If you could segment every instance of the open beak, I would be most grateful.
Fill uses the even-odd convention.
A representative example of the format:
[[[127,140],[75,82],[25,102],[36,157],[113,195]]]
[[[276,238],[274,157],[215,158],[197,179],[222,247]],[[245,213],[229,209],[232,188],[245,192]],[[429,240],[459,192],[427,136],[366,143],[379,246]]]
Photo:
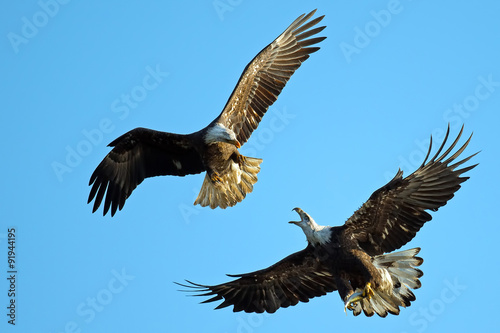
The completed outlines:
[[[298,213],[302,220],[301,212],[303,212],[302,209],[295,207],[297,208],[293,208],[292,211],[294,211]],[[289,221],[289,223],[294,224],[298,225],[297,224],[303,221]]]

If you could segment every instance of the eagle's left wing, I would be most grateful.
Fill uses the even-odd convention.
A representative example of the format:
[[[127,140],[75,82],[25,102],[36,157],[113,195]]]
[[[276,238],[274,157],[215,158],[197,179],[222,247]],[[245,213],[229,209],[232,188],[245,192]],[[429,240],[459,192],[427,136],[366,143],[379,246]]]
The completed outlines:
[[[228,276],[239,278],[230,282],[212,286],[198,284],[187,281],[190,285],[178,284],[185,287],[193,288],[191,292],[201,292],[196,296],[211,296],[203,302],[224,301],[215,308],[217,309],[233,305],[233,312],[243,311],[260,313],[264,312],[273,313],[281,307],[293,306],[299,302],[308,302],[311,298],[324,295],[337,289],[335,277],[331,272],[331,268],[320,259],[327,255],[318,255],[313,247],[310,245],[303,250],[290,255],[277,263],[265,269],[245,274]]]
[[[455,169],[478,153],[455,162],[455,159],[466,149],[471,137],[451,156],[447,157],[456,145],[463,131],[463,126],[454,142],[443,154],[439,156],[447,140],[450,131],[449,126],[443,142],[434,157],[427,162],[432,146],[432,136],[428,153],[422,164],[415,172],[403,179],[401,169],[397,172],[396,176],[387,184],[373,193],[367,201],[345,223],[346,232],[351,238],[356,239],[362,248],[370,255],[375,255],[396,250],[411,240],[425,223],[433,218],[426,210],[436,211],[443,206],[452,198],[462,182],[466,181],[469,177],[461,177],[462,174],[474,168],[477,164],[459,169]]]
[[[293,74],[308,57],[312,53],[317,51],[320,47],[307,47],[323,41],[327,37],[319,37],[307,39],[323,30],[325,26],[309,29],[322,20],[324,15],[307,22],[317,10],[308,13],[299,17],[275,40],[261,51],[245,68],[236,86],[228,100],[222,112],[214,121],[219,123],[232,130],[241,144],[245,143],[256,128],[267,110],[276,100],[287,82]]]
[[[88,203],[95,199],[93,207],[93,213],[97,210],[103,201],[104,205],[103,216],[111,209],[111,217],[115,214],[117,209],[121,210],[134,189],[146,178],[163,175],[169,175],[184,176],[190,174],[195,174],[205,171],[205,167],[191,135],[183,135],[152,130],[144,128],[135,128],[114,140],[109,146],[114,147],[99,164],[91,176],[89,183],[92,187],[88,199]]]

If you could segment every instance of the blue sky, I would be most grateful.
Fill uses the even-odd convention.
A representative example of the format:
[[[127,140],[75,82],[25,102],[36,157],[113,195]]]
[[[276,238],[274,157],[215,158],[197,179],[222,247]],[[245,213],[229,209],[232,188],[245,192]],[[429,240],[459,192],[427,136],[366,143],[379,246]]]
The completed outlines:
[[[349,1],[291,1],[277,3],[239,0],[200,1],[90,2],[45,0],[8,3],[0,13],[0,33],[2,110],[0,118],[2,137],[2,203],[0,211],[0,331],[7,332],[274,332],[278,330],[324,332],[368,329],[401,332],[483,331],[498,322],[487,307],[495,296],[499,270],[496,252],[500,227],[493,213],[499,199],[498,161],[500,93],[499,2],[489,1],[369,1],[357,4]],[[186,279],[211,285],[228,281],[225,273],[242,273],[264,268],[307,245],[302,231],[286,222],[298,218],[291,208],[300,207],[312,215],[319,224],[340,225],[378,188],[402,168],[406,176],[420,165],[431,133],[438,139],[450,121],[453,137],[465,123],[464,136],[475,133],[466,153],[482,152],[472,160],[480,163],[458,193],[405,248],[422,247],[424,277],[415,302],[398,316],[385,318],[345,315],[337,292],[270,315],[234,313],[229,309],[213,311],[214,304],[196,304],[202,299],[187,297],[172,282]],[[93,213],[87,203],[89,176],[109,150],[105,145],[136,126],[186,134],[204,127],[219,114],[245,65],[299,15],[316,8],[327,26],[322,34],[328,37],[295,74],[241,152],[264,160],[254,192],[234,208],[213,210],[192,206],[204,176],[150,178],[137,188],[123,209],[112,218]],[[8,323],[8,228],[16,229],[16,326]]]

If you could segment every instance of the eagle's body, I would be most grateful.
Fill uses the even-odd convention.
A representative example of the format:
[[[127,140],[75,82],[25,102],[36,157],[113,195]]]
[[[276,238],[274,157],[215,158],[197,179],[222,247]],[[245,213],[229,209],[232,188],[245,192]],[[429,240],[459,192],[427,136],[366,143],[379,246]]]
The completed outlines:
[[[424,261],[417,256],[419,248],[393,252],[409,242],[426,222],[432,218],[428,211],[436,211],[450,200],[463,182],[469,178],[460,176],[475,167],[475,165],[456,169],[476,154],[456,162],[456,158],[465,150],[470,138],[456,152],[449,156],[461,136],[463,128],[455,140],[446,151],[442,152],[449,134],[449,127],[444,141],[434,156],[428,161],[432,145],[432,139],[427,156],[421,166],[409,176],[403,178],[401,169],[392,180],[372,194],[368,200],[341,226],[332,227],[319,225],[305,212],[295,207],[302,220],[289,222],[301,226],[309,245],[303,250],[292,254],[268,268],[250,273],[230,276],[238,279],[214,286],[197,284],[183,285],[202,292],[201,296],[213,296],[204,302],[224,300],[217,308],[233,305],[233,311],[258,312],[274,312],[281,307],[287,307],[333,291],[337,290],[347,309],[352,310],[355,316],[363,312],[369,317],[375,313],[384,318],[388,313],[399,314],[400,308],[410,306],[415,297],[411,290],[421,287],[419,279],[423,274],[417,267]]]
[[[314,11],[306,15],[301,15],[277,38],[260,52],[245,68],[238,82],[219,116],[206,127],[194,133],[185,135],[163,132],[142,128],[133,129],[111,142],[109,146],[114,147],[98,166],[90,178],[91,189],[88,202],[94,200],[93,213],[97,210],[104,198],[104,216],[111,207],[111,215],[114,215],[117,209],[122,209],[126,200],[132,192],[145,178],[164,175],[183,176],[207,171],[199,196],[194,203],[213,208],[233,206],[244,199],[247,193],[252,192],[260,167],[261,159],[241,156],[237,149],[247,141],[272,103],[273,104],[291,76],[312,53],[317,51],[320,47],[309,47],[322,41],[325,37],[308,38],[322,31],[325,27],[311,28],[322,20],[323,16],[307,21],[314,15]]]
[[[417,267],[424,261],[415,255],[421,250],[416,248],[405,251],[392,253],[388,255],[371,256],[360,247],[357,239],[353,238],[348,226],[344,225],[335,227],[317,225],[310,215],[299,208],[295,208],[302,220],[297,222],[291,222],[301,227],[305,233],[310,249],[319,260],[322,266],[328,269],[332,279],[332,283],[338,291],[341,298],[351,310],[356,310],[356,302],[367,302],[364,305],[367,315],[371,316],[375,312],[384,317],[388,313],[399,314],[398,306],[408,306],[415,298],[409,287],[416,289],[420,287],[419,278],[424,274]],[[364,297],[365,292],[370,293],[369,297],[374,298],[369,300]],[[403,277],[406,282],[401,290],[400,284]],[[392,271],[386,268],[388,262],[392,267]],[[399,289],[395,291],[394,285],[399,285]],[[364,291],[367,285],[369,290]],[[360,313],[359,308],[355,315]]]
[[[206,145],[201,153],[201,155],[203,162],[206,167],[208,175],[218,174],[222,174],[229,173],[234,162],[239,164],[240,156],[238,149],[233,145],[219,142],[208,145]]]

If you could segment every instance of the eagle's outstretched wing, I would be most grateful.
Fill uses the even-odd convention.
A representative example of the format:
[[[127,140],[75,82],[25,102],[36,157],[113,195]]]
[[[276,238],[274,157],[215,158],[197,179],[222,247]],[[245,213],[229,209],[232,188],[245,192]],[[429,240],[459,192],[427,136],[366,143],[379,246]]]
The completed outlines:
[[[265,269],[241,275],[228,275],[239,279],[223,284],[212,286],[197,284],[187,281],[190,285],[179,284],[183,286],[192,288],[191,292],[200,292],[195,296],[214,296],[201,303],[205,303],[222,300],[224,301],[215,308],[219,309],[232,305],[234,313],[240,311],[262,313],[263,312],[274,313],[277,309],[295,305],[299,302],[308,302],[310,298],[321,296],[336,290],[335,279],[329,269],[320,260],[321,256],[314,252],[314,248],[310,245],[305,249],[287,257],[275,264]]]
[[[240,144],[245,143],[256,128],[267,110],[276,100],[287,82],[293,74],[308,57],[312,53],[317,51],[320,47],[307,47],[323,41],[327,37],[319,37],[307,39],[323,30],[325,26],[309,29],[322,20],[324,16],[319,17],[307,22],[312,17],[316,10],[299,16],[279,37],[261,51],[257,55],[245,68],[236,86],[226,104],[222,112],[214,121],[222,124],[234,132]]]
[[[132,192],[145,178],[163,175],[171,175],[184,176],[188,174],[196,174],[205,170],[200,156],[194,148],[190,135],[181,135],[163,132],[142,128],[137,128],[128,132],[111,142],[109,146],[114,147],[105,157],[92,174],[89,183],[92,187],[88,199],[88,204],[95,198],[93,212],[97,211],[105,195],[103,214],[104,216],[111,207],[111,217],[115,214],[117,209],[122,209],[126,200]]]
[[[414,172],[403,179],[401,169],[397,172],[396,176],[387,184],[374,192],[366,202],[345,222],[346,233],[358,241],[361,247],[371,256],[396,250],[411,240],[425,223],[433,218],[426,210],[436,211],[450,200],[454,194],[469,177],[461,177],[462,174],[474,168],[477,164],[459,169],[457,168],[478,153],[474,154],[459,161],[455,161],[467,146],[472,136],[452,155],[447,157],[456,145],[462,135],[463,127],[455,140],[445,152],[439,155],[445,146],[450,130],[449,125],[444,141],[434,156],[427,162],[432,146],[432,136],[428,153],[421,166]]]

